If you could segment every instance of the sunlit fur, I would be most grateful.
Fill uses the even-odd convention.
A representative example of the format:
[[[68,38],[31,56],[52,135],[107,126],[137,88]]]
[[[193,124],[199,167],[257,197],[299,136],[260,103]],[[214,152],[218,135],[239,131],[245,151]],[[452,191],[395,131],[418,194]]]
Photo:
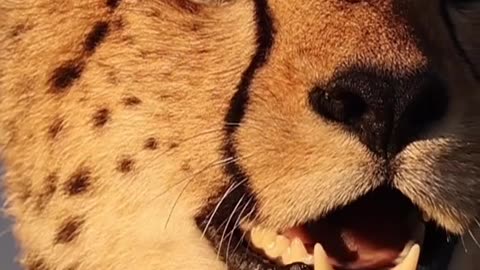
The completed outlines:
[[[0,153],[6,169],[5,183],[7,199],[6,210],[15,220],[15,232],[23,251],[21,260],[27,268],[41,264],[50,269],[171,269],[220,270],[226,268],[194,222],[194,217],[214,198],[220,198],[230,184],[222,166],[230,161],[223,156],[225,114],[242,76],[256,50],[255,4],[250,0],[211,1],[165,0],[123,0],[113,9],[100,0],[2,0],[0,6]],[[476,226],[480,205],[480,93],[478,81],[479,40],[463,31],[457,37],[465,53],[460,53],[448,30],[438,1],[413,1],[373,0],[357,1],[335,0],[269,0],[268,4],[275,31],[274,43],[266,62],[252,77],[250,99],[242,123],[229,123],[238,126],[235,141],[239,163],[249,176],[249,185],[257,199],[255,224],[275,229],[282,229],[320,216],[331,209],[348,203],[383,183],[376,171],[383,164],[353,134],[315,114],[306,100],[312,87],[329,81],[337,70],[354,66],[370,67],[400,76],[426,68],[429,59],[448,85],[450,106],[446,117],[399,154],[396,162],[397,172],[392,182],[406,195],[441,225],[454,233],[463,233]],[[82,75],[64,90],[52,89],[52,73],[70,60],[84,63]],[[68,180],[80,167],[91,171],[89,187],[79,196],[67,196]],[[84,41],[95,23],[109,22],[109,32],[93,52],[85,53]],[[72,218],[82,221],[78,234],[70,243],[56,243],[55,239],[63,223]],[[460,26],[479,21],[479,7],[471,5],[473,15],[465,16],[458,12],[450,18]],[[109,116],[104,126],[95,128],[95,111],[108,108]],[[52,174],[58,178],[53,191],[46,200],[47,181]],[[54,122],[60,119],[63,127],[53,138],[48,134]],[[133,161],[128,172],[117,169],[124,156]],[[142,103],[127,107],[123,101],[134,95]],[[159,147],[144,147],[149,138],[155,138]],[[422,45],[414,38],[422,35]],[[398,12],[405,9],[405,17]]]

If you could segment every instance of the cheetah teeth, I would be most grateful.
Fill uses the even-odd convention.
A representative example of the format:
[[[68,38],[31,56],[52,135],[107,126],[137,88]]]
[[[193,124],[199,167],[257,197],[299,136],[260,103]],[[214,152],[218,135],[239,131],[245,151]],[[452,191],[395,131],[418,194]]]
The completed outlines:
[[[314,266],[314,270],[335,270],[328,261],[327,255],[322,246],[318,242],[314,247],[313,254],[309,254],[301,240],[297,239],[290,240],[286,237],[264,229],[258,228],[253,228],[250,232],[249,238],[253,247],[270,259],[281,265],[288,265],[294,263],[302,263]],[[412,242],[407,245],[397,261],[400,263],[390,270],[416,270],[420,254],[420,246]]]

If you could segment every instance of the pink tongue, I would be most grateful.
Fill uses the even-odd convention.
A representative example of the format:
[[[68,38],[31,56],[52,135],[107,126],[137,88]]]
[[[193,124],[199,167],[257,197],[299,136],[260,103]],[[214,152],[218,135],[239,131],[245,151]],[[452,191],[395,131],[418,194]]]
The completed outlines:
[[[403,196],[397,192],[383,190],[374,192],[360,199],[354,203],[333,213],[320,221],[289,230],[285,234],[291,238],[298,237],[310,246],[317,242],[321,243],[333,265],[339,267],[344,267],[348,269],[375,269],[393,266],[395,260],[400,254],[412,235],[412,221],[408,218],[413,209],[412,204]]]

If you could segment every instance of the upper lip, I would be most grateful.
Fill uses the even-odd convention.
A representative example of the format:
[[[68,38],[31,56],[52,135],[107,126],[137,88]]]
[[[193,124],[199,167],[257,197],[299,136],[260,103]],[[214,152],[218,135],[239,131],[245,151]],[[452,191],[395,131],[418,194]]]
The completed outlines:
[[[422,244],[424,228],[421,216],[412,203],[402,195],[392,189],[381,188],[360,198],[354,202],[340,209],[333,211],[319,219],[311,221],[303,225],[281,231],[279,234],[289,238],[285,240],[280,236],[280,242],[275,240],[275,235],[262,244],[260,239],[256,241],[257,248],[267,250],[266,255],[271,258],[278,256],[277,261],[290,261],[289,246],[284,242],[291,243],[295,239],[300,239],[311,252],[315,243],[321,244],[327,253],[329,263],[334,266],[349,269],[374,269],[389,267],[400,263],[414,243]],[[305,254],[296,259],[302,261]],[[282,246],[274,248],[265,245]]]
[[[244,265],[255,264],[257,265],[251,269],[300,269],[295,266],[282,266],[259,254],[258,250],[254,250],[250,244],[245,241],[245,237],[249,234],[244,230],[239,229],[234,226],[230,228],[221,228],[226,224],[219,222],[212,222],[211,230],[205,228],[206,224],[206,216],[202,219],[198,219],[200,228],[207,229],[206,234],[208,238],[212,241],[220,254],[226,261],[230,269],[241,270],[250,270],[250,268],[240,268]],[[436,255],[445,250],[448,250],[452,245],[452,241],[448,242],[444,239],[448,236],[444,231],[437,228],[429,223],[425,239],[426,242],[422,248],[421,265],[435,265],[436,260],[447,260],[443,265],[448,265],[448,257],[444,253],[443,257]],[[228,235],[232,239],[220,240],[223,230],[228,232],[233,231],[235,232]],[[356,268],[354,264],[349,266],[346,264],[343,266],[348,268],[336,268],[339,269],[368,269],[366,268]],[[309,269],[308,265],[303,265],[301,269]],[[436,245],[432,245],[431,242],[439,242]],[[430,268],[436,270],[441,268]],[[226,258],[227,253],[230,258]],[[220,248],[220,242],[223,242]],[[367,268],[370,270],[373,268]],[[361,267],[361,265],[356,266]]]

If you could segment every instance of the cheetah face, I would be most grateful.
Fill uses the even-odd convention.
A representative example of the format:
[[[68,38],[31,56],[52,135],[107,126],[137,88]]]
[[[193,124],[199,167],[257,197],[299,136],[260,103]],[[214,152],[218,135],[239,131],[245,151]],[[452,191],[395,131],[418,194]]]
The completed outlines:
[[[476,224],[480,206],[480,129],[478,125],[480,94],[478,90],[478,44],[466,34],[479,20],[480,6],[472,0],[470,4],[445,1],[345,1],[335,0],[313,1],[274,1],[256,0],[257,51],[244,73],[224,119],[224,141],[221,151],[226,161],[224,171],[228,184],[212,193],[197,216],[197,224],[231,270],[262,269],[324,269],[360,270],[375,269],[446,269],[458,235],[466,233]]]

